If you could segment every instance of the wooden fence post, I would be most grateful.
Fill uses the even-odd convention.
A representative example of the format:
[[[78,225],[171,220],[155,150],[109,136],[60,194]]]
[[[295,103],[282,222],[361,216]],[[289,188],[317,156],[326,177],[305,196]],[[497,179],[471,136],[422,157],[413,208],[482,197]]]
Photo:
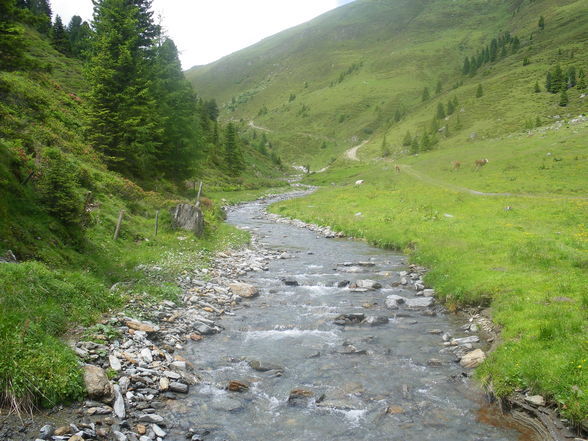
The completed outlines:
[[[115,231],[113,239],[116,241],[118,238],[122,222],[124,214],[124,212],[122,209],[119,214],[119,215]]]
[[[196,200],[195,206],[198,207],[200,206],[200,199],[203,186],[203,182],[201,180],[200,183],[199,188]]]
[[[155,224],[155,235],[156,237],[158,233],[159,217],[160,210],[158,210],[156,211]]]

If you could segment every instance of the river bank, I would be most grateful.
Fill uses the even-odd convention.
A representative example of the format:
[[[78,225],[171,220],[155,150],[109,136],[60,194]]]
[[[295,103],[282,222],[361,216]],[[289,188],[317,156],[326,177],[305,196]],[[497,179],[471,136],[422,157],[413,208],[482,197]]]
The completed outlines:
[[[230,318],[242,311],[250,311],[249,305],[259,294],[257,287],[246,283],[234,283],[251,275],[267,273],[272,262],[291,260],[293,254],[261,244],[255,236],[249,248],[217,254],[209,270],[199,270],[179,276],[178,282],[184,293],[180,305],[167,301],[147,308],[143,305],[131,305],[130,309],[107,321],[104,325],[120,332],[109,343],[77,342],[76,348],[80,357],[103,369],[107,378],[97,382],[93,394],[94,399],[60,412],[47,414],[37,417],[37,424],[29,424],[24,432],[14,424],[0,429],[3,439],[23,439],[22,434],[39,436],[39,420],[43,421],[43,439],[67,440],[94,439],[102,438],[123,440],[164,438],[171,428],[180,426],[177,421],[168,419],[169,409],[182,402],[191,388],[200,384],[206,372],[186,358],[186,347],[195,347],[223,330],[223,317]],[[422,290],[422,295],[402,297],[397,295],[387,296],[385,300],[394,317],[393,322],[412,319],[395,318],[409,305],[403,305],[409,297],[417,311],[425,317],[444,313],[434,303],[422,280],[424,268],[410,267],[403,261],[403,269],[397,271],[396,280],[383,289],[403,288],[410,284],[416,294]],[[443,353],[450,356],[445,360],[433,359],[423,360],[430,369],[459,359],[480,344],[480,337],[472,335],[464,340],[430,329],[439,340]],[[462,334],[479,334],[486,344],[494,340],[494,336],[480,333],[487,322],[482,315],[459,319]],[[283,223],[293,223],[323,237],[334,237],[330,229],[282,219]],[[341,273],[349,278],[362,276],[361,265],[346,265],[342,262]],[[345,292],[359,294],[376,292],[383,288],[348,286],[360,279],[343,287]],[[344,327],[358,325],[354,322],[359,316],[350,314],[340,316]],[[397,407],[381,405],[384,414],[404,414]],[[188,428],[183,434],[197,440],[200,432],[190,433]],[[264,215],[266,221],[276,221],[275,216]],[[362,320],[377,317],[366,314]],[[288,280],[281,280],[281,284],[288,286]]]

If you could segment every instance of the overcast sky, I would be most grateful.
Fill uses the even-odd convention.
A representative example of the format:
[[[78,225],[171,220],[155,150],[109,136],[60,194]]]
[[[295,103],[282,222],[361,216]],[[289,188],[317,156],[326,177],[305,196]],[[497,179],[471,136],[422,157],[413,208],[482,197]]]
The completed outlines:
[[[195,65],[207,64],[233,52],[253,44],[268,36],[309,20],[340,5],[348,3],[354,0],[153,0],[153,8],[162,18],[162,23],[168,35],[174,40],[180,51],[183,68],[187,69]],[[60,14],[66,26],[72,15],[80,15],[84,20],[92,19],[92,0],[50,0],[54,14]]]

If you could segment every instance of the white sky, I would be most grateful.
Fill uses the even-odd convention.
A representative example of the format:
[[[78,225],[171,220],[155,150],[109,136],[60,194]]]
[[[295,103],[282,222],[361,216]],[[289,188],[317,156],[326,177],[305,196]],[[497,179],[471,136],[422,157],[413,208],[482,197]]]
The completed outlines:
[[[187,69],[195,65],[207,64],[233,52],[253,44],[266,37],[309,20],[340,5],[348,3],[354,0],[153,0],[153,8],[156,14],[161,14],[163,27],[179,48],[183,68]],[[92,20],[92,0],[51,0],[52,12],[61,16],[66,26],[73,15],[79,15],[85,20]]]

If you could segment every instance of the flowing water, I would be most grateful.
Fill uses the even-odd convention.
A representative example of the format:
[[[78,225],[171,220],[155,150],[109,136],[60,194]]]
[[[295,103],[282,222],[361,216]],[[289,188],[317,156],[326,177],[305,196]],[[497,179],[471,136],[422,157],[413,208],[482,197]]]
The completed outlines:
[[[371,440],[502,441],[518,439],[519,434],[513,430],[485,425],[477,420],[481,394],[464,377],[452,354],[439,352],[444,347],[440,336],[428,332],[435,329],[461,336],[458,324],[445,314],[427,315],[423,311],[387,310],[384,303],[387,295],[414,296],[414,291],[392,286],[407,265],[406,257],[353,240],[323,238],[310,231],[272,222],[262,216],[266,203],[251,203],[232,210],[228,220],[231,224],[251,230],[265,246],[286,251],[292,258],[272,261],[268,272],[250,273],[242,280],[259,287],[261,296],[245,302],[236,315],[223,320],[224,331],[187,347],[185,356],[202,371],[203,382],[192,387],[189,396],[172,404],[173,419],[178,427],[165,439],[184,440],[188,428],[198,428],[203,440],[273,441],[278,440],[322,441]],[[372,327],[363,325],[339,326],[332,322],[338,314],[355,312],[391,318],[387,324]],[[385,288],[365,293],[337,287],[338,281],[372,279],[380,281]],[[290,393],[294,388],[314,392],[313,398],[287,402]],[[251,386],[246,392],[229,392],[224,389],[231,380],[246,382]],[[362,273],[346,273],[342,262],[369,262],[374,265],[357,267]],[[265,372],[254,371],[248,362],[254,359],[276,369]],[[300,286],[287,286],[282,279],[296,279]],[[440,360],[441,366],[431,367],[427,362],[433,358]]]

